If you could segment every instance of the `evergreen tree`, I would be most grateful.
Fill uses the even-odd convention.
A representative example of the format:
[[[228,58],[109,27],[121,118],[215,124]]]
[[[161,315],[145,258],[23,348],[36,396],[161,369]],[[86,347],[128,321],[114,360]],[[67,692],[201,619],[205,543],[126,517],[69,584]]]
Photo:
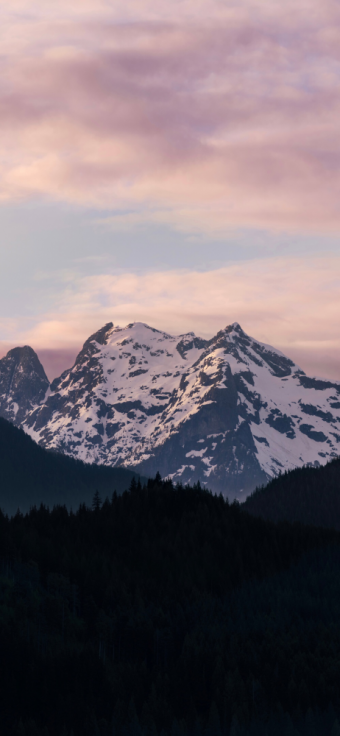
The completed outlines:
[[[99,511],[100,508],[102,504],[102,499],[101,501],[100,495],[98,490],[96,490],[93,497],[92,505],[92,509],[95,511]]]

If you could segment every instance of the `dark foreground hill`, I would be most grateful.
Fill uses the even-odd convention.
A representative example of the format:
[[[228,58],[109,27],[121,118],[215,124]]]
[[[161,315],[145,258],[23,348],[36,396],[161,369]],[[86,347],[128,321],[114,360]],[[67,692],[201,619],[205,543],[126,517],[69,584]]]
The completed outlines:
[[[125,469],[116,469],[102,466],[90,465],[40,447],[22,430],[15,427],[5,419],[0,418],[0,508],[7,513],[14,514],[19,507],[22,512],[28,511],[31,506],[43,503],[51,507],[55,504],[65,504],[69,507],[78,508],[80,503],[91,503],[96,489],[102,497],[111,496],[114,490],[121,493],[128,488],[134,473]]]
[[[175,487],[157,477],[143,488],[132,483],[131,490],[92,510],[83,506],[74,514],[63,508],[33,510],[26,516],[0,517],[0,707],[2,736],[225,736],[338,736],[340,728],[340,535],[334,531],[286,524],[276,525],[248,515],[239,507],[198,488]]]
[[[274,479],[266,486],[255,491],[244,503],[244,509],[253,514],[272,521],[287,521],[320,526],[340,530],[340,459],[338,458],[319,468],[307,467],[299,468],[281,475]]]

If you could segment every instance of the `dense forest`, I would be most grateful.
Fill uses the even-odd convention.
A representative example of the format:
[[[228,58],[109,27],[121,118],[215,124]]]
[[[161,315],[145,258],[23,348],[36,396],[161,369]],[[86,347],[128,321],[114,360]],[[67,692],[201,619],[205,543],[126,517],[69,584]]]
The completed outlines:
[[[14,514],[19,507],[22,512],[29,511],[30,506],[44,504],[52,507],[56,504],[64,504],[75,509],[83,502],[91,504],[96,488],[104,497],[114,489],[121,493],[128,488],[134,473],[122,468],[113,468],[92,464],[87,464],[59,453],[44,449],[38,445],[22,430],[15,427],[5,419],[0,418],[0,508],[8,514]]]
[[[49,511],[44,506],[10,517],[0,514],[0,622],[1,683],[0,692],[1,734],[21,736],[314,736],[340,736],[340,535],[337,531],[286,523],[275,524],[249,515],[240,507],[199,488],[175,486],[157,476],[143,486],[132,479],[130,490],[102,501],[97,491],[90,509],[83,504],[73,512],[60,505]]]
[[[340,457],[321,467],[308,467],[298,468],[280,475],[269,482],[267,486],[258,489],[244,502],[244,508],[251,513],[271,521],[280,521],[284,520],[322,526],[328,528],[334,528],[340,531]]]

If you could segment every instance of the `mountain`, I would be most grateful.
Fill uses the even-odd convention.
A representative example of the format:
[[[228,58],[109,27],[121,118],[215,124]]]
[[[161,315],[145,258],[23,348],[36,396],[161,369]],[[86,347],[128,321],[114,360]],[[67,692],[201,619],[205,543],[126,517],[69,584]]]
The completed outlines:
[[[253,515],[274,522],[283,521],[296,522],[340,530],[340,457],[319,468],[307,467],[299,468],[283,474],[271,481],[266,487],[258,489],[246,499],[243,508]]]
[[[294,362],[275,349],[248,336],[237,323],[228,326],[210,340],[204,340],[191,333],[175,337],[139,322],[121,328],[109,323],[86,341],[73,366],[52,383],[46,393],[26,415],[20,424],[38,443],[86,461],[133,468],[144,475],[152,476],[159,470],[162,476],[186,483],[200,480],[214,491],[241,499],[279,473],[305,464],[322,465],[340,453],[340,383],[308,377]]]
[[[5,357],[0,360],[0,415],[20,427],[20,425],[29,411],[38,404],[42,403],[49,386],[49,381],[35,351],[29,346],[15,348],[9,351]]]
[[[17,428],[4,419],[0,417],[0,509],[9,514],[15,514],[19,507],[21,512],[26,512],[34,505],[38,506],[42,503],[52,508],[56,504],[63,504],[76,510],[82,502],[91,506],[94,494],[97,489],[102,498],[111,497],[115,489],[120,494],[129,487],[134,473],[126,469],[84,464],[80,461],[40,447],[21,429]]]

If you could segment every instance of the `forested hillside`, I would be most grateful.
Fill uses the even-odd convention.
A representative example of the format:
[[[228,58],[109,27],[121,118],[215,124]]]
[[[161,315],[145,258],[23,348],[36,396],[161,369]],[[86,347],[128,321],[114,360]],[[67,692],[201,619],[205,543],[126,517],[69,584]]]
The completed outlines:
[[[32,509],[28,515],[0,516],[0,624],[1,681],[0,694],[1,733],[5,736],[226,736],[335,736],[339,735],[340,691],[340,535],[335,531],[285,524],[276,525],[248,515],[238,504],[231,504],[198,488],[182,488],[156,477],[143,487],[133,482],[130,491],[101,503],[97,493],[91,510],[82,505],[77,512],[68,512],[64,507]]]
[[[256,490],[244,503],[244,508],[251,513],[271,521],[285,521],[307,523],[340,530],[340,459],[338,458],[319,468],[309,467],[299,468],[281,475],[271,481],[264,487]]]
[[[66,504],[68,508],[78,508],[80,503],[91,503],[94,492],[98,490],[104,498],[115,490],[120,494],[128,488],[134,474],[129,470],[86,464],[55,452],[46,450],[37,445],[24,431],[15,427],[8,421],[0,417],[0,508],[6,513],[13,514],[19,509],[23,512],[28,511],[31,506],[43,503],[51,507],[55,504]]]

